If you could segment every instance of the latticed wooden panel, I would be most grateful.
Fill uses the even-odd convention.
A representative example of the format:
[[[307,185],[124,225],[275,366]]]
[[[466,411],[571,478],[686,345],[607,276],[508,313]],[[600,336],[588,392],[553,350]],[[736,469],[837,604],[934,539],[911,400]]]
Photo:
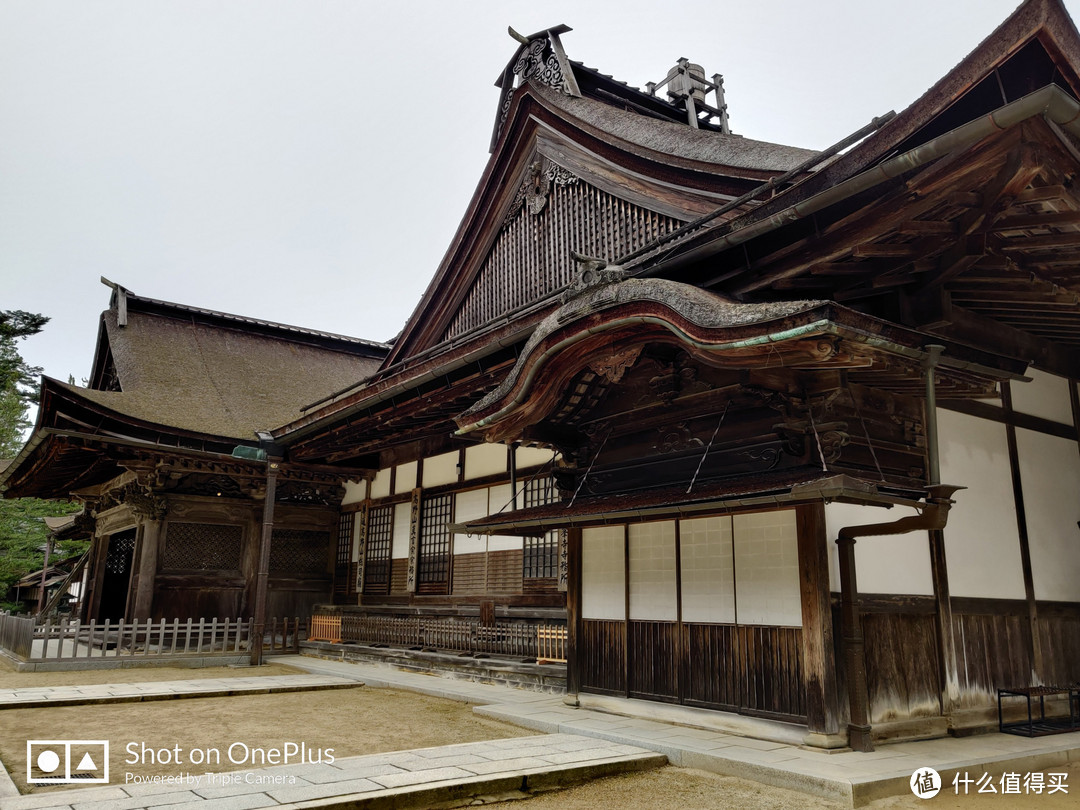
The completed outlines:
[[[134,530],[111,535],[109,542],[106,557],[105,568],[108,573],[115,574],[129,574],[135,546],[136,535]]]
[[[206,524],[182,522],[169,522],[167,526],[164,552],[162,556],[162,567],[166,569],[191,570],[220,570],[239,571],[241,564],[243,527],[235,525]]]
[[[372,507],[368,514],[368,524],[364,576],[364,592],[372,594],[385,594],[389,592],[390,582],[394,506]]]
[[[334,591],[336,595],[347,595],[355,591],[355,577],[351,575],[353,537],[355,521],[355,514],[350,512],[341,514],[339,518],[337,544],[337,551],[335,568]]]
[[[552,186],[549,201],[538,214],[533,214],[526,205],[503,228],[443,339],[450,339],[547,295],[572,281],[577,271],[570,251],[613,260],[647,244],[683,224],[679,220],[629,203],[580,180],[569,184]]]
[[[447,525],[453,519],[453,494],[423,498],[421,509],[421,522],[418,569],[418,584],[423,585],[428,584],[447,583],[449,575],[450,535]]]
[[[270,557],[270,571],[279,574],[290,574],[296,576],[313,575],[317,576],[326,574],[330,536],[328,532],[286,529],[275,529],[272,535]]]

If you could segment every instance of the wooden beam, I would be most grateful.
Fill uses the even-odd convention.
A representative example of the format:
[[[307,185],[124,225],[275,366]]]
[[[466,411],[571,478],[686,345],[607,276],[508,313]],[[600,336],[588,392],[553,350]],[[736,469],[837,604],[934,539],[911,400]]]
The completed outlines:
[[[1016,215],[1003,218],[994,223],[992,227],[993,231],[998,232],[1013,230],[1025,230],[1049,227],[1054,225],[1075,224],[1080,224],[1080,211],[1073,210],[1066,211]]]
[[[1059,199],[1067,196],[1068,192],[1063,185],[1049,185],[1045,186],[1025,189],[1017,194],[1014,203],[1018,205],[1030,203],[1047,201]]]
[[[1074,378],[1080,375],[1080,353],[988,317],[983,316],[955,305],[951,308],[949,325],[931,330],[944,337],[972,345],[977,345],[990,352],[1031,362],[1043,369],[1060,375]]]

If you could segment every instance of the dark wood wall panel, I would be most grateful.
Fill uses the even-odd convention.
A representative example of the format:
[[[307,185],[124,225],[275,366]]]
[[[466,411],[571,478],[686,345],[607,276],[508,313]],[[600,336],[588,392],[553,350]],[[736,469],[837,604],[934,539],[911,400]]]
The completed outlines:
[[[522,568],[522,550],[497,550],[488,554],[478,553],[455,555],[453,559],[453,595],[507,594],[519,594],[523,592]]]
[[[626,624],[621,621],[593,620],[582,620],[582,644],[579,651],[582,678],[581,685],[583,691],[619,695],[625,694],[626,688],[625,674]]]
[[[407,582],[408,560],[403,558],[401,559],[393,559],[391,565],[391,577],[390,590],[391,594],[407,594]]]
[[[737,666],[745,689],[741,709],[751,713],[777,714],[805,718],[806,713],[805,686],[802,670],[802,629],[760,626],[738,626]]]
[[[733,663],[737,658],[738,635],[736,626],[730,625],[705,624],[687,624],[686,628],[687,652],[684,658],[688,662],[686,703],[720,709],[737,710],[740,702],[739,671]]]
[[[1080,606],[1073,605],[1068,612],[1061,615],[1046,615],[1050,612],[1041,608],[1039,620],[1043,662],[1045,671],[1043,675],[1044,682],[1052,684],[1067,684],[1080,683]]]
[[[954,612],[954,634],[957,646],[958,673],[962,707],[996,704],[996,689],[1019,685],[1028,685],[1031,678],[1030,637],[1026,610],[1024,614]]]
[[[628,630],[631,655],[629,663],[630,693],[632,697],[677,701],[679,694],[679,624],[672,622],[650,621],[630,621]]]
[[[523,576],[523,553],[521,549],[490,552],[488,579],[490,593],[499,593],[516,594],[522,592]]]
[[[871,721],[875,724],[922,716],[940,715],[940,679],[934,615],[925,614],[873,613],[863,613],[862,619]]]
[[[480,553],[455,555],[453,559],[452,593],[456,595],[477,595],[485,593],[485,579],[484,554]]]

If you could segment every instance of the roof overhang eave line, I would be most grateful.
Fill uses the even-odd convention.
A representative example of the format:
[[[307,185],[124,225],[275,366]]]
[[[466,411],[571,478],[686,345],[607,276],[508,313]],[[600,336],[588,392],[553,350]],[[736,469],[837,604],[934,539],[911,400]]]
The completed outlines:
[[[692,254],[698,258],[714,255],[802,219],[910,171],[921,167],[961,147],[969,146],[997,132],[1005,130],[1029,118],[1041,116],[1080,138],[1080,103],[1057,85],[1050,84],[909,150],[765,218],[714,238]],[[637,274],[654,274],[666,264],[662,253],[654,265],[639,270]],[[748,284],[746,292],[771,283],[767,278]]]

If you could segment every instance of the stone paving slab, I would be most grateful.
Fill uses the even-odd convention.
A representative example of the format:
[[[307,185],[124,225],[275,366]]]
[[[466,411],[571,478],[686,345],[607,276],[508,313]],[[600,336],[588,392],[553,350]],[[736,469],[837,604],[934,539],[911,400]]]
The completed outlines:
[[[65,706],[99,703],[115,703],[202,697],[223,697],[237,695],[352,688],[363,684],[359,681],[334,675],[278,675],[274,676],[222,678],[133,683],[104,684],[89,686],[60,686],[33,688],[0,689],[0,709],[27,708],[44,705]]]
[[[548,788],[621,772],[650,769],[667,764],[664,757],[642,748],[561,734],[514,738],[340,759],[332,763],[286,766],[212,775],[194,775],[178,784],[146,785],[115,785],[101,788],[75,789],[1,799],[2,810],[143,810],[156,807],[198,810],[247,810],[256,808],[341,807],[423,807],[454,799]]]
[[[356,677],[372,685],[409,689],[477,704],[474,713],[552,735],[584,737],[631,745],[663,754],[674,765],[697,768],[834,799],[856,807],[878,798],[910,794],[909,778],[916,769],[934,767],[950,786],[955,773],[965,771],[977,775],[1052,769],[1080,759],[1080,732],[1033,739],[996,733],[963,738],[947,738],[882,745],[873,753],[821,751],[789,743],[743,736],[729,731],[689,728],[650,719],[604,713],[568,706],[559,696],[404,672],[373,664],[343,663],[301,656],[291,662],[309,671]],[[627,701],[628,714],[635,702]]]

